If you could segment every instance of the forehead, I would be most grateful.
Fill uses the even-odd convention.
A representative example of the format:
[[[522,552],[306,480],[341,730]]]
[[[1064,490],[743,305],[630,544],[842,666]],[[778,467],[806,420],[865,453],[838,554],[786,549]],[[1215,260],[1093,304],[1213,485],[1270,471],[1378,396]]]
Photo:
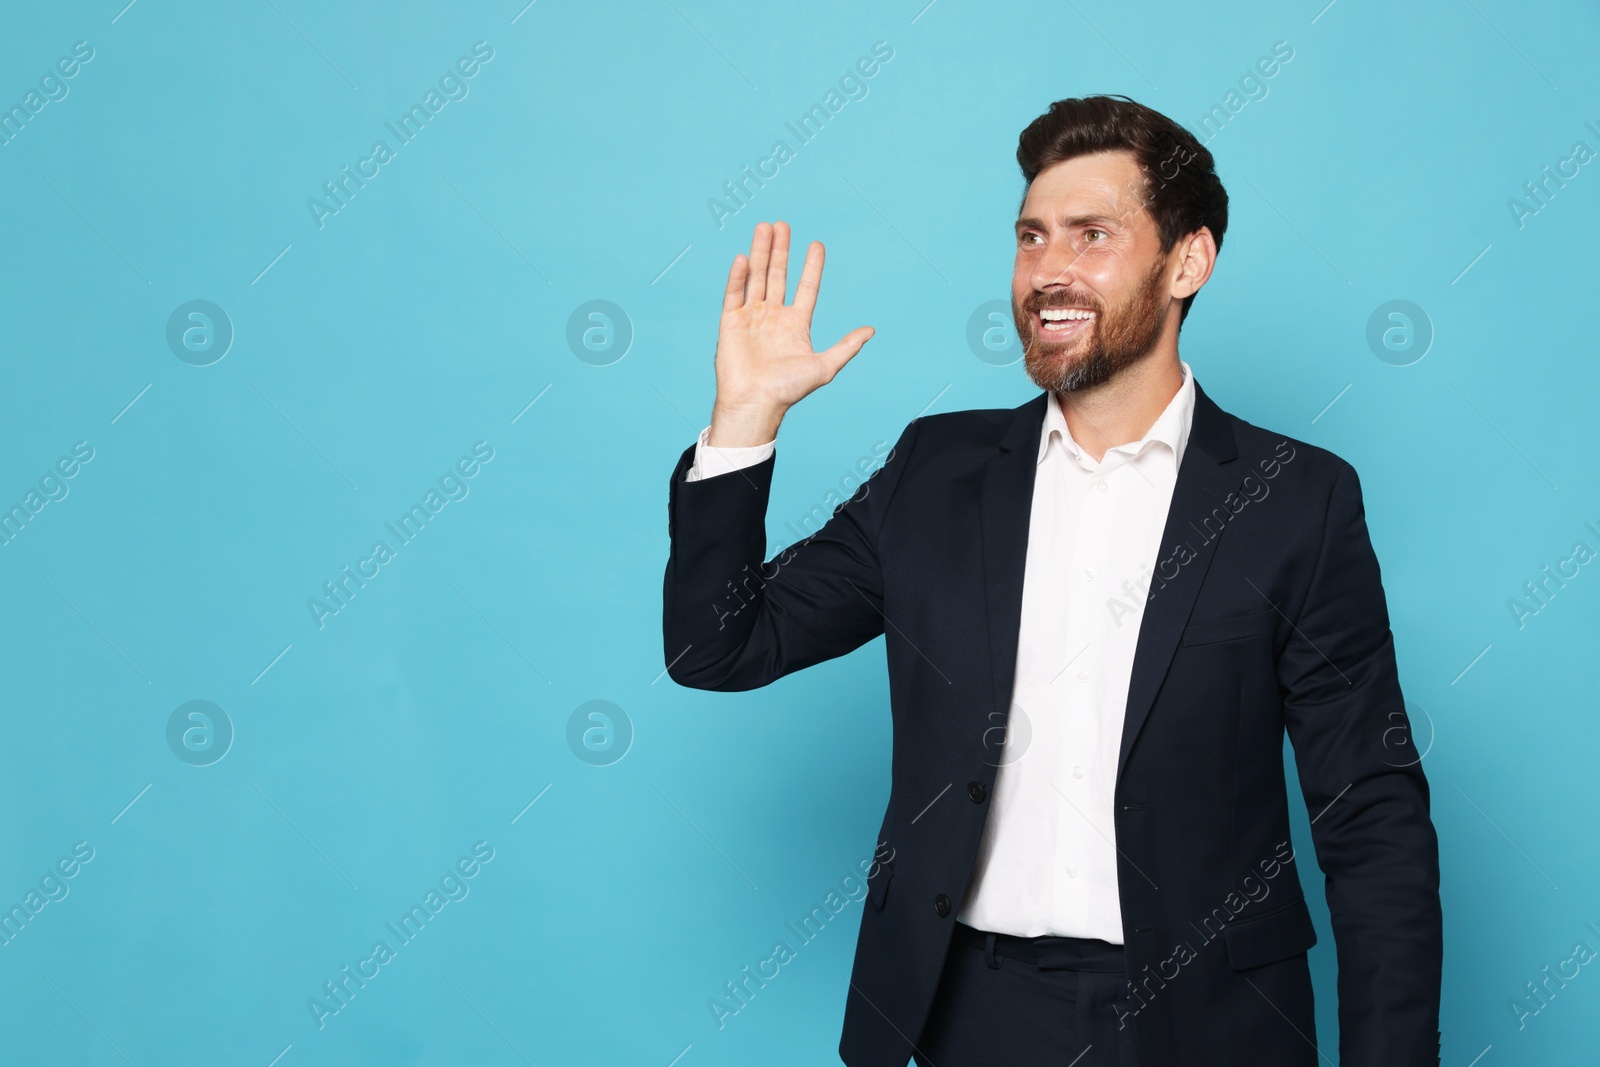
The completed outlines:
[[[1028,190],[1019,215],[1053,223],[1074,217],[1101,216],[1135,223],[1139,216],[1150,217],[1144,210],[1147,184],[1132,152],[1118,150],[1080,156],[1049,166],[1037,175]]]

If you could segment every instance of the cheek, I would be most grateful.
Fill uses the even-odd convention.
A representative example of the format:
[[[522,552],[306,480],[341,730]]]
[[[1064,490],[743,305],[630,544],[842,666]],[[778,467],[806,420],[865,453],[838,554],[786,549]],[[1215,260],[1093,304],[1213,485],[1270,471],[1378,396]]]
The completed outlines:
[[[1084,249],[1074,263],[1075,272],[1088,285],[1103,293],[1116,292],[1129,287],[1130,272],[1126,256],[1107,246],[1093,246]]]
[[[1134,257],[1107,254],[1089,263],[1087,258],[1081,275],[1085,285],[1094,289],[1109,306],[1129,306],[1144,299],[1146,288],[1152,283],[1148,266]]]

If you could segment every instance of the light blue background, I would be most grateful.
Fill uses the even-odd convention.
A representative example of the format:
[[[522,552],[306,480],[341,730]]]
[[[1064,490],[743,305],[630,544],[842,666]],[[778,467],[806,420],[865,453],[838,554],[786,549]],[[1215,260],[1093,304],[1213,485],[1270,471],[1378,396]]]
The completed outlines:
[[[1600,550],[1594,299],[1600,168],[1590,163],[1520,229],[1506,203],[1600,124],[1594,6],[1570,2],[1528,9],[1499,0],[1121,5],[820,2],[779,8],[708,0],[348,5],[112,1],[7,7],[0,19],[0,104],[9,109],[80,39],[95,56],[0,152],[4,388],[0,390],[0,504],[10,508],[79,440],[95,456],[0,554],[5,743],[0,744],[0,902],[9,909],[79,840],[95,856],[0,954],[0,1025],[7,1062],[87,1064],[818,1064],[835,1057],[860,904],[853,904],[720,1031],[706,1004],[869,854],[887,788],[890,725],[880,643],[752,694],[687,692],[662,675],[660,598],[668,472],[709,416],[719,290],[756,220],[782,218],[829,250],[815,334],[822,345],[865,323],[879,332],[853,364],[785,422],[769,519],[772,554],[854,466],[921,412],[1019,404],[1035,393],[1020,368],[979,360],[964,339],[972,310],[1009,292],[1019,129],[1060,96],[1124,92],[1192,126],[1279,40],[1295,55],[1209,142],[1233,200],[1224,252],[1182,335],[1182,355],[1225,410],[1340,453],[1360,471],[1409,701],[1425,710],[1446,919],[1445,1064],[1574,1063],[1600,1037],[1600,974],[1588,967],[1520,1030],[1508,1002],[1581,941],[1600,951],[1595,702],[1600,570],[1587,566],[1519,630],[1506,603],[1581,540]],[[319,1031],[307,1004],[479,840],[496,850],[469,888]],[[479,440],[495,459],[322,630],[305,605]],[[481,39],[495,57],[320,230],[306,204]],[[167,748],[167,717],[194,698],[220,704],[237,734],[221,762],[190,767]],[[194,298],[224,307],[237,334],[225,359],[197,368],[167,348],[167,317]],[[621,706],[636,735],[625,757],[603,768],[580,761],[565,740],[573,709],[598,698]],[[1393,298],[1420,304],[1436,333],[1425,359],[1395,367],[1367,347],[1368,316]],[[568,348],[568,316],[595,298],[621,306],[635,335],[624,359],[597,367]],[[784,130],[880,40],[894,55],[809,145]],[[1336,1058],[1335,956],[1320,884],[1308,864],[1321,1047]],[[720,230],[706,201],[782,138],[796,156]],[[1310,857],[1307,813],[1297,808],[1295,842]]]

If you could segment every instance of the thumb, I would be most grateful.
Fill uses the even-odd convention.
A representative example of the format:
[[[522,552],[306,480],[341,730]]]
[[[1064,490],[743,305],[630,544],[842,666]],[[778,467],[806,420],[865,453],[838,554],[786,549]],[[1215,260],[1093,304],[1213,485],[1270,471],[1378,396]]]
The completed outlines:
[[[830,378],[838,373],[861,349],[875,334],[875,329],[871,327],[860,327],[847,334],[836,344],[820,354],[827,368]]]

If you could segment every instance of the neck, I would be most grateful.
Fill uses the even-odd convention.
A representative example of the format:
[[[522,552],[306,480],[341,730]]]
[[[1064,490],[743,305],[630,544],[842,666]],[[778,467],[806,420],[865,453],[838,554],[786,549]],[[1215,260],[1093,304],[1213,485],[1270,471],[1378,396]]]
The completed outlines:
[[[1098,463],[1109,448],[1137,441],[1144,436],[1177,394],[1183,383],[1183,374],[1175,346],[1164,351],[1158,349],[1136,363],[1124,368],[1110,380],[1085,390],[1055,394],[1074,441]]]

